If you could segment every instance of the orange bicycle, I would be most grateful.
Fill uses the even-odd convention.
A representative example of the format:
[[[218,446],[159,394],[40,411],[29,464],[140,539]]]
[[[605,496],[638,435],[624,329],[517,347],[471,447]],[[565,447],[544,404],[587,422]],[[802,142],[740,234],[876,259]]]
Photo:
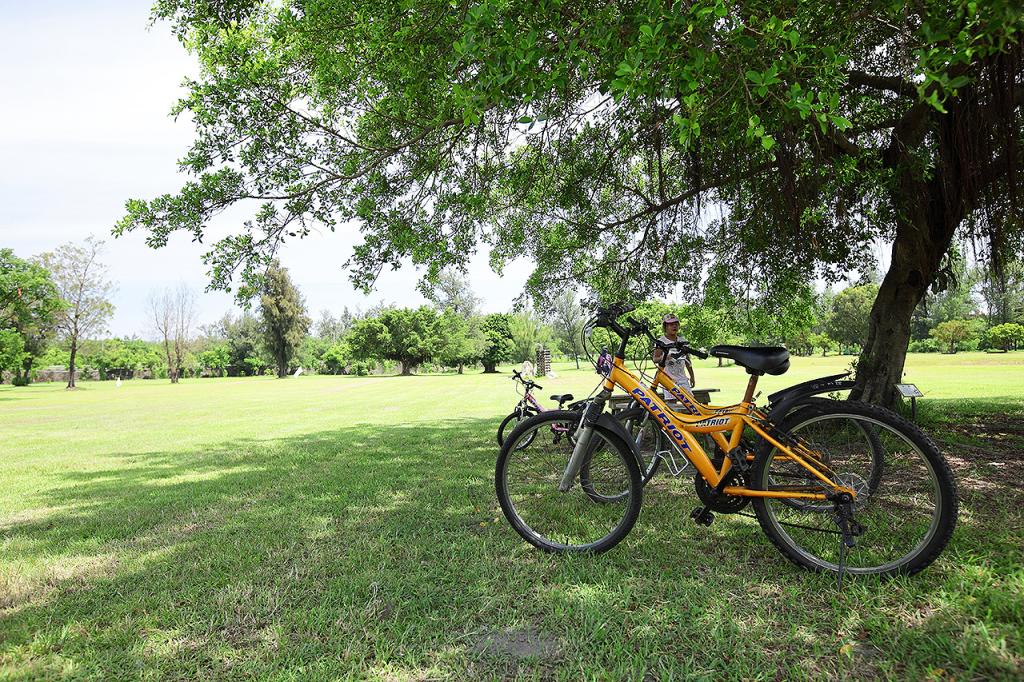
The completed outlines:
[[[716,346],[708,354],[731,358],[751,375],[741,402],[726,406],[705,405],[691,399],[693,415],[674,411],[624,366],[626,347],[631,337],[649,333],[647,326],[627,317],[627,327],[618,322],[632,308],[612,306],[599,309],[590,326],[607,328],[621,339],[614,357],[604,351],[596,366],[603,377],[601,389],[584,413],[553,410],[523,421],[507,438],[496,463],[495,484],[500,506],[512,526],[527,542],[543,550],[558,552],[598,552],[610,549],[623,540],[638,520],[642,501],[641,457],[635,439],[604,408],[615,387],[632,396],[650,415],[662,434],[695,469],[707,488],[691,517],[701,526],[710,526],[716,513],[734,513],[751,502],[762,531],[787,558],[806,569],[857,574],[914,574],[933,562],[949,541],[957,519],[957,494],[951,471],[932,440],[920,429],[889,410],[853,401],[821,401],[812,409],[798,411],[783,430],[753,403],[759,376],[786,372],[790,362],[785,348]],[[706,433],[726,456],[714,462],[694,435]],[[758,442],[754,453],[740,446],[745,438]],[[704,358],[708,353],[695,349],[679,349]],[[554,423],[572,428],[551,429]]]

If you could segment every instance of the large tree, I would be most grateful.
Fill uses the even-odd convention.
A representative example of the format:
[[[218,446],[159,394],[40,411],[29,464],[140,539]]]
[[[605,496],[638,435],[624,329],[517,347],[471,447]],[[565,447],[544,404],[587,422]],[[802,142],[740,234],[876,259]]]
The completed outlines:
[[[438,316],[437,333],[438,344],[432,357],[435,361],[446,367],[456,367],[459,374],[463,374],[465,365],[475,362],[480,357],[483,341],[479,326],[480,317],[465,317],[449,307],[444,309]]]
[[[975,278],[978,283],[979,292],[984,302],[989,324],[998,325],[1024,320],[1024,260],[1018,259],[1002,264],[998,270],[990,266],[979,268]]]
[[[828,336],[839,344],[841,349],[851,349],[863,346],[869,334],[871,309],[878,293],[878,286],[872,283],[845,288],[832,299],[832,308],[826,324]]]
[[[131,203],[116,231],[144,228],[158,247],[177,229],[203,239],[209,219],[235,203],[256,203],[244,233],[217,241],[207,256],[214,287],[226,287],[240,268],[242,296],[258,290],[260,274],[281,243],[323,225],[331,230],[355,218],[364,235],[350,262],[355,283],[370,287],[381,268],[413,261],[434,278],[445,268],[464,266],[482,238],[496,266],[527,254],[538,264],[528,286],[535,293],[581,279],[608,298],[667,292],[682,279],[696,290],[707,262],[718,262],[734,290],[759,300],[788,297],[814,275],[835,278],[870,261],[869,245],[879,239],[892,243],[891,259],[872,309],[854,396],[888,404],[902,373],[912,311],[944,267],[944,257],[957,229],[971,230],[998,263],[1021,230],[1016,188],[1022,154],[1022,14],[1018,0],[850,0],[828,3],[726,0],[593,2],[586,0],[379,3],[374,1],[160,0],[155,10],[196,54],[202,69],[175,112],[191,114],[198,136],[181,165],[197,177],[177,194]]]
[[[153,292],[149,299],[149,310],[153,327],[161,339],[167,364],[168,377],[173,385],[178,383],[184,366],[196,317],[195,294],[182,283],[176,290],[167,289],[160,293]]]
[[[209,339],[222,340],[226,343],[228,352],[227,370],[242,374],[260,374],[271,362],[266,350],[260,321],[250,311],[244,311],[237,319],[229,313],[212,325],[205,327],[205,333]]]
[[[514,348],[510,326],[510,315],[503,313],[494,313],[485,316],[481,322],[481,330],[483,338],[480,359],[484,369],[484,373],[496,373],[498,363],[509,361],[512,357]]]
[[[4,372],[13,372],[20,368],[26,355],[23,337],[12,329],[0,329],[0,382],[2,382]]]
[[[527,306],[509,316],[509,329],[513,346],[512,359],[517,362],[529,361],[534,363],[538,349],[551,343],[553,339],[552,329],[532,306]]]
[[[62,245],[52,252],[42,254],[38,259],[40,264],[50,272],[60,297],[67,305],[57,318],[56,327],[68,344],[70,353],[68,390],[76,387],[76,360],[81,340],[91,335],[103,332],[115,308],[108,298],[113,292],[114,286],[107,278],[107,267],[98,260],[104,243],[91,237],[81,246],[70,243]]]
[[[448,366],[456,366],[459,374],[463,373],[466,364],[473,363],[480,357],[485,342],[480,325],[482,320],[477,314],[481,299],[475,295],[467,278],[455,272],[448,271],[441,273],[433,287],[428,289],[427,297],[442,314],[455,315],[461,322],[449,319],[446,323],[451,329],[452,338],[446,349],[439,359]]]
[[[280,379],[288,376],[290,361],[300,346],[310,326],[310,322],[303,298],[284,268],[275,259],[267,271],[260,300],[265,342],[276,364],[277,375]]]
[[[572,356],[576,364],[576,369],[580,368],[579,357],[582,330],[587,318],[583,308],[580,304],[575,293],[572,289],[566,289],[552,298],[546,310],[545,315],[562,347],[563,351]]]
[[[476,315],[481,301],[475,294],[467,278],[455,272],[447,271],[439,275],[436,283],[427,292],[427,297],[440,310],[450,309],[457,314],[467,320]]]
[[[347,341],[353,357],[360,360],[389,360],[401,363],[401,375],[410,375],[420,365],[435,358],[447,348],[448,340],[443,336],[447,328],[438,314],[430,307],[422,306],[416,309],[398,308],[385,308],[376,315],[367,317],[356,322],[348,336]]]
[[[30,382],[32,365],[35,359],[44,353],[47,345],[56,332],[56,323],[66,303],[61,299],[49,272],[38,263],[19,258],[9,249],[0,249],[0,329],[10,329],[21,337],[21,362],[12,368],[17,382]]]
[[[940,323],[931,331],[931,336],[946,345],[950,354],[956,353],[958,348],[958,344],[971,338],[972,332],[970,323],[964,320],[951,320]]]

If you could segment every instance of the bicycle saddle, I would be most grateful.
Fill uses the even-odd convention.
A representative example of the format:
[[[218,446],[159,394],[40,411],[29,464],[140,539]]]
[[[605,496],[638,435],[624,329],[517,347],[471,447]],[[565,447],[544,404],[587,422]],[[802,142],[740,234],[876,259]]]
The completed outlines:
[[[549,397],[550,399],[557,402],[561,407],[565,402],[573,400],[574,396],[570,393],[567,394],[553,395]]]
[[[727,345],[717,345],[708,350],[709,354],[716,357],[732,359],[738,364],[746,368],[748,373],[759,375],[765,374],[780,375],[786,372],[790,365],[789,359],[790,355],[787,349],[783,347],[750,347]]]

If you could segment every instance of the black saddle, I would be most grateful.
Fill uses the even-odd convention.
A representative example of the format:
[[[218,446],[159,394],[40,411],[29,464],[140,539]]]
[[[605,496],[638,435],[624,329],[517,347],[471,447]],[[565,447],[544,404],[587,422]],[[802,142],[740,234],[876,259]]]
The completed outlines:
[[[789,369],[790,364],[789,360],[790,355],[787,349],[783,347],[750,347],[727,345],[717,345],[708,350],[709,354],[716,357],[732,359],[738,364],[746,368],[748,373],[758,375],[766,374],[781,375]]]
[[[570,393],[571,394],[551,395],[550,399],[557,402],[560,408],[565,402],[573,400],[574,396]]]

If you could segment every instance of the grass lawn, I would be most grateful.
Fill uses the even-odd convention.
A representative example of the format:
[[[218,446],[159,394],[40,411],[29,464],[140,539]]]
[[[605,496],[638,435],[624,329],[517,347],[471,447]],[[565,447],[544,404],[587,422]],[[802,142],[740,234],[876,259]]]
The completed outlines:
[[[838,594],[833,579],[799,571],[775,551],[751,518],[722,516],[707,530],[688,521],[696,500],[691,481],[658,477],[645,492],[643,514],[630,536],[613,551],[594,557],[554,557],[529,548],[501,518],[493,488],[496,426],[517,399],[508,375],[217,379],[165,382],[85,383],[74,393],[52,384],[0,391],[0,678],[181,678],[248,677],[288,679],[564,678],[638,679],[803,677],[1017,679],[1024,675],[1024,442],[1024,353],[994,354],[911,355],[906,376],[926,393],[922,413],[953,464],[962,496],[960,524],[944,556],[918,577],[889,581],[853,580]],[[851,357],[795,358],[790,374],[765,381],[765,393],[795,381],[844,370]],[[741,369],[697,364],[698,384],[723,388],[721,403],[737,400],[746,378]],[[561,364],[542,395],[568,390],[586,396],[597,377]]]

